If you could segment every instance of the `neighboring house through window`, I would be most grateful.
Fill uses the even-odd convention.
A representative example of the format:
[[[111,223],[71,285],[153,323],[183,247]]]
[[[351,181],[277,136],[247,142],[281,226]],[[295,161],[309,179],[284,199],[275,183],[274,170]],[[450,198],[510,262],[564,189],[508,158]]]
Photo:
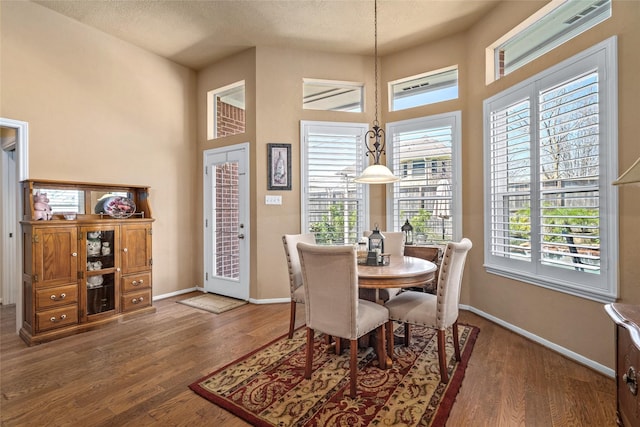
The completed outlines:
[[[392,184],[392,191],[389,195],[387,205],[387,230],[399,231],[407,219],[413,227],[416,242],[422,243],[435,242],[439,243],[454,240],[458,240],[462,237],[461,222],[461,148],[460,141],[461,115],[459,111],[387,124],[387,163],[393,171],[403,171],[403,180]]]

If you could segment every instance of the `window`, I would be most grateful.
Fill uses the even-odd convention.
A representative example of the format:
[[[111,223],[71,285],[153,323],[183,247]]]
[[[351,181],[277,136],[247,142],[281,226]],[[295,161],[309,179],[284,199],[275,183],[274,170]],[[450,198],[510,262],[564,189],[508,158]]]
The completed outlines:
[[[455,66],[439,70],[390,82],[389,87],[390,111],[396,111],[458,98],[458,68]]]
[[[504,76],[525,65],[569,40],[593,27],[611,16],[611,0],[605,0],[561,0],[554,0],[511,32],[493,44],[490,48],[493,52],[493,62],[494,77],[489,82]]]
[[[388,159],[392,170],[403,170],[403,180],[393,184],[393,191],[388,203],[387,210],[388,220],[387,229],[399,231],[407,218],[413,227],[415,239],[418,243],[458,240],[462,237],[461,224],[460,155],[460,111],[388,124],[387,132],[388,140]]]
[[[245,133],[245,82],[241,81],[236,83],[208,92],[207,97],[207,114],[208,136],[208,140]]]
[[[317,243],[338,244],[356,243],[364,230],[368,229],[367,225],[368,213],[368,195],[367,186],[354,183],[353,178],[361,174],[366,161],[364,151],[364,135],[368,130],[365,124],[314,122],[302,121],[301,131],[302,217],[302,231],[315,233]]]
[[[363,83],[358,83],[323,80],[303,79],[303,108],[308,109],[330,111],[363,112]]]
[[[490,272],[601,301],[614,301],[617,291],[616,257],[617,215],[617,193],[612,185],[617,169],[617,125],[616,40],[612,38],[580,54],[489,99],[484,102],[485,188],[485,264]]]

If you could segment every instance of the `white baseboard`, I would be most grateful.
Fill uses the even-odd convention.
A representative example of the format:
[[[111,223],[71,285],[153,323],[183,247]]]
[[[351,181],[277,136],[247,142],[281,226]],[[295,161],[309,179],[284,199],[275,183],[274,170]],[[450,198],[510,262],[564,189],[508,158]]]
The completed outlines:
[[[193,287],[193,288],[186,289],[164,294],[153,296],[152,300],[154,301],[161,300],[167,298],[184,294],[200,290],[202,291],[202,288],[197,287]]]
[[[615,370],[585,357],[579,354],[545,339],[496,317],[482,311],[471,306],[461,304],[460,308],[471,312],[489,320],[511,331],[527,338],[564,356],[586,366],[611,378],[615,378]]]
[[[284,298],[264,299],[251,299],[250,297],[249,301],[250,303],[259,304],[275,304],[284,303],[288,303],[292,300],[289,298]]]

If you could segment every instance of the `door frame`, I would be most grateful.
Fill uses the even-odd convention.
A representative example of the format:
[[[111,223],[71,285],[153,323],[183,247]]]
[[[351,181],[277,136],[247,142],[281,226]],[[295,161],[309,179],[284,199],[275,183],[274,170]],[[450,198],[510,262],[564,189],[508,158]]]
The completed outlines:
[[[213,278],[213,274],[208,273],[208,263],[213,255],[213,249],[209,231],[208,220],[208,216],[212,206],[210,179],[207,173],[207,169],[208,157],[224,154],[233,151],[243,151],[244,171],[239,171],[245,178],[244,196],[240,202],[240,205],[245,207],[244,217],[243,240],[245,246],[244,255],[240,257],[239,274],[241,285],[243,288],[241,299],[249,301],[250,297],[250,264],[251,256],[250,243],[251,239],[250,226],[250,151],[250,144],[247,142],[203,151],[203,245],[203,290],[207,290],[207,282]]]
[[[7,266],[5,251],[15,251],[15,256],[8,267],[14,270],[10,273],[3,273],[12,279],[2,280],[2,290],[3,302],[9,294],[10,302],[15,296],[16,312],[16,332],[19,332],[22,325],[23,310],[22,279],[21,275],[22,269],[22,234],[19,222],[22,218],[22,192],[20,186],[21,181],[28,179],[29,175],[28,167],[29,151],[29,127],[28,122],[0,117],[0,127],[12,128],[16,131],[15,152],[15,173],[13,177],[9,177],[9,181],[2,180],[2,188],[0,188],[3,209],[14,209],[15,215],[3,215],[3,219],[0,225],[0,243],[3,249],[3,257],[2,261],[3,271]],[[0,170],[3,170],[10,160],[8,152],[4,150],[0,150],[2,156]],[[5,231],[14,227],[17,234],[12,240]],[[14,196],[10,188],[15,190]],[[18,222],[12,224],[6,221]]]

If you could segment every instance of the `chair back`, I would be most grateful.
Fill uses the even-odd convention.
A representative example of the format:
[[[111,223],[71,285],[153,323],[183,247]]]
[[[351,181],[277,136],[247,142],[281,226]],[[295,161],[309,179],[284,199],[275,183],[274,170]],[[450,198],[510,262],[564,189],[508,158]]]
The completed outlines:
[[[381,231],[385,238],[384,241],[384,246],[385,252],[393,256],[403,256],[405,243],[404,238],[404,232],[393,232]],[[363,234],[364,237],[369,237],[373,231],[364,231]]]
[[[298,242],[315,243],[315,235],[311,233],[306,234],[294,234],[284,235],[282,238],[288,267],[290,286],[290,292],[292,293],[303,283],[300,262],[298,252],[296,247]]]
[[[464,268],[467,255],[472,246],[472,242],[467,238],[463,238],[460,243],[454,242],[449,242],[446,246],[440,267],[437,291],[437,312],[439,313],[436,321],[438,329],[443,329],[450,326],[457,320],[458,316],[460,292]]]
[[[345,246],[328,246],[303,243],[298,243],[297,247],[300,259],[304,283],[306,323],[308,327],[326,334],[347,339],[357,339],[357,327],[356,323],[358,306],[357,277],[357,264],[356,249],[353,245]]]

